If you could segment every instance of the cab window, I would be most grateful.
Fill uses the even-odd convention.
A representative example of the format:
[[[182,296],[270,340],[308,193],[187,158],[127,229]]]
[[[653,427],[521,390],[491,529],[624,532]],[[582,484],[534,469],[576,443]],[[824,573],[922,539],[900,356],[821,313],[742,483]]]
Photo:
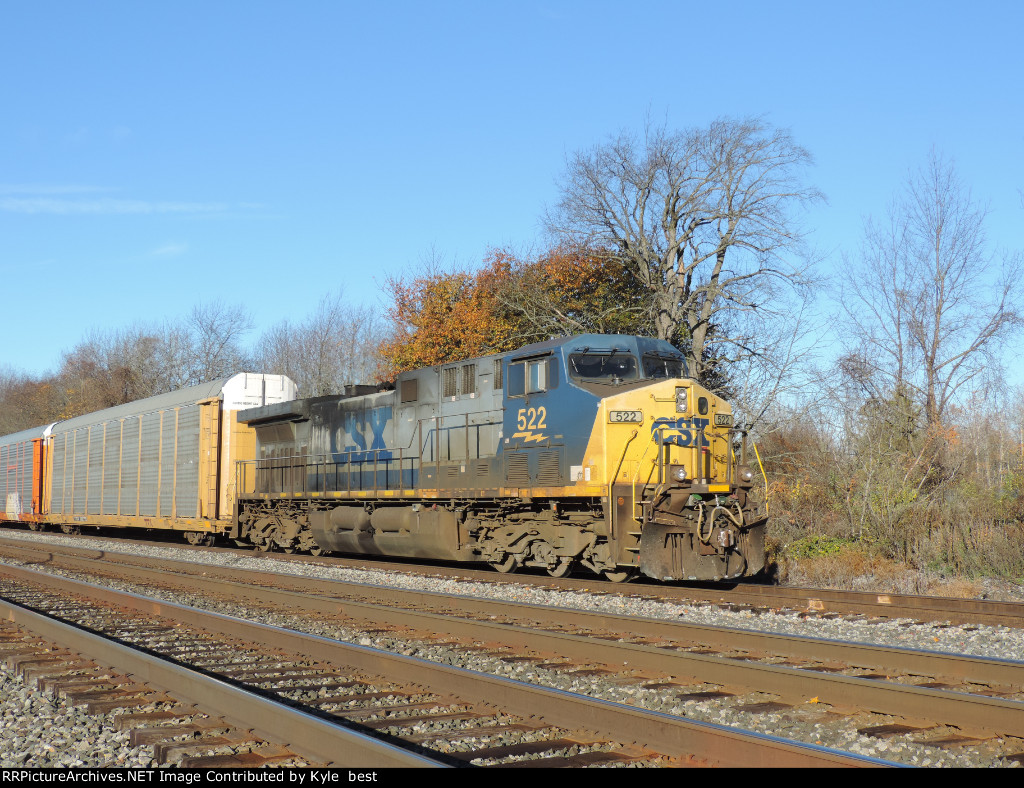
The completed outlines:
[[[512,397],[541,393],[557,387],[557,370],[550,357],[510,363],[508,367],[507,382],[507,394]]]
[[[653,379],[662,378],[678,378],[685,377],[684,364],[682,358],[645,354],[643,360],[644,377]]]
[[[584,380],[613,381],[633,380],[638,378],[637,361],[633,355],[625,353],[613,352],[609,353],[582,353],[569,355],[569,370],[572,377]]]

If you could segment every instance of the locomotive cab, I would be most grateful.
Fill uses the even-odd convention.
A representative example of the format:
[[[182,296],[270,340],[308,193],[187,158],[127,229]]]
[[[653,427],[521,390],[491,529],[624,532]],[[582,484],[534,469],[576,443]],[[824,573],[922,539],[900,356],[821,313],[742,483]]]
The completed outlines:
[[[583,502],[589,498],[599,516],[585,533],[569,516],[562,516],[561,536],[544,540],[544,525],[533,537],[534,550],[487,554],[495,565],[506,566],[512,554],[527,565],[563,566],[580,542],[589,542],[572,559],[612,579],[623,580],[640,573],[662,580],[718,580],[754,574],[764,566],[763,520],[751,509],[748,498],[753,476],[745,466],[746,440],[743,432],[733,428],[730,406],[688,377],[684,357],[667,342],[641,337],[587,335],[528,346],[509,357],[503,454],[508,491],[537,508],[547,503],[582,517]]]

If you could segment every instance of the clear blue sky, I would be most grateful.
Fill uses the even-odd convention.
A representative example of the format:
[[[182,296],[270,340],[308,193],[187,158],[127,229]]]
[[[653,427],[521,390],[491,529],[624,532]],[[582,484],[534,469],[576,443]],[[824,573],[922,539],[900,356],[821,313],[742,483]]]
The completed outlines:
[[[347,298],[383,306],[380,283],[389,274],[412,270],[433,250],[451,262],[476,263],[490,246],[540,242],[539,214],[551,202],[567,153],[599,143],[619,128],[640,128],[647,113],[676,127],[703,125],[720,116],[761,115],[792,133],[818,160],[810,178],[830,199],[807,219],[831,264],[857,247],[864,216],[882,214],[890,197],[933,146],[956,161],[962,176],[992,209],[988,234],[998,246],[1024,250],[1024,58],[1021,54],[1024,5],[1018,2],[594,2],[400,2],[168,0],[0,0],[0,224],[1,364],[41,373],[89,331],[182,316],[201,299],[247,304],[261,328],[310,313],[321,292],[344,286]]]

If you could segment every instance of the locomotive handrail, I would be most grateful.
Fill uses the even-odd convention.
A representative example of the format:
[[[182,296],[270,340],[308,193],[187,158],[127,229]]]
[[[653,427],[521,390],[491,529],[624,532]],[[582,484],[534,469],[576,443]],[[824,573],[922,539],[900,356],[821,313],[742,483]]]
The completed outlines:
[[[638,522],[643,522],[642,512],[639,518],[636,513],[636,489],[644,459],[652,444],[647,443],[643,453],[637,462],[637,467],[631,485],[631,509],[633,518]],[[664,444],[663,431],[665,427],[659,426],[654,429],[655,443],[659,448],[658,453],[658,463],[661,463],[661,448]],[[655,463],[652,463],[651,474],[648,475],[647,484],[650,480],[650,475],[654,473],[654,467]]]
[[[479,453],[471,450],[470,427],[482,428],[502,424],[501,420],[488,420],[471,426],[467,414],[462,423],[448,427],[444,425],[444,416],[437,416],[419,420],[407,447],[384,448],[313,455],[294,454],[283,457],[267,457],[239,462],[236,471],[236,489],[271,492],[302,494],[313,492],[328,492],[324,483],[324,489],[310,490],[309,478],[326,479],[333,473],[335,482],[333,491],[339,491],[337,482],[344,473],[345,492],[378,492],[382,490],[402,489],[416,484],[412,475],[407,486],[404,472],[422,470],[426,458],[424,449],[430,445],[436,485],[440,485],[441,453],[441,434],[443,430],[463,430],[465,460],[479,458]],[[372,485],[362,484],[365,465],[372,463]],[[416,453],[406,455],[406,451],[418,437]],[[391,485],[391,475],[397,471],[397,485]],[[269,475],[270,480],[260,485],[263,473]],[[251,464],[254,475],[250,486],[249,469]],[[353,474],[358,474],[358,483],[353,487]],[[424,422],[430,422],[424,436]],[[265,489],[255,490],[258,484]],[[385,478],[381,486],[381,472]],[[381,456],[385,452],[392,456]]]
[[[284,457],[267,457],[238,462],[236,472],[236,483],[239,490],[260,493],[278,492],[293,494],[340,492],[375,492],[404,488],[405,471],[415,471],[420,460],[417,456],[405,456],[404,449],[398,448],[398,457],[393,457],[395,449],[379,449],[315,455],[292,455]],[[365,465],[373,463],[372,485],[362,485]],[[353,488],[352,475],[359,473],[359,483]],[[397,485],[391,485],[391,475],[397,472]],[[248,485],[250,465],[253,473],[252,485]],[[319,481],[311,490],[310,477]],[[345,484],[344,488],[339,484],[343,473]],[[264,474],[269,475],[269,481],[260,477]],[[383,451],[392,456],[380,457]],[[383,487],[380,482],[382,472],[384,476]],[[334,484],[326,483],[333,477]]]

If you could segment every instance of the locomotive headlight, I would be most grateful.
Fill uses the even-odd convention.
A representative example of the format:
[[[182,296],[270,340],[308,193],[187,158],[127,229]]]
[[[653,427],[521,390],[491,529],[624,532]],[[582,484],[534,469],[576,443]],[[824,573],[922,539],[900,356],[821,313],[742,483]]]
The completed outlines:
[[[688,389],[685,387],[676,387],[676,412],[681,413],[687,412],[688,408]]]
[[[754,477],[754,472],[752,468],[745,466],[740,466],[737,471],[738,480],[742,483],[751,483]]]
[[[687,471],[685,466],[672,466],[670,475],[673,480],[679,482],[684,482],[687,478]]]

